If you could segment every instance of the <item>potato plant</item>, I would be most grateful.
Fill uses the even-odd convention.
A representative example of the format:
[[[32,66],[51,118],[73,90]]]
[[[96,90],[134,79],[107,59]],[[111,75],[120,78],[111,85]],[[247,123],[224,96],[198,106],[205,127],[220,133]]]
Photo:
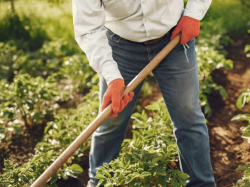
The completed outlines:
[[[221,97],[225,98],[227,97],[227,93],[225,89],[220,85],[218,85],[215,83],[213,81],[211,76],[209,76],[199,84],[199,96],[200,104],[204,111],[204,112],[207,116],[211,116],[212,115],[212,111],[208,102],[207,95],[209,94],[214,90],[218,91],[221,96]]]
[[[177,147],[173,133],[173,129],[170,118],[162,98],[153,104],[146,107],[156,113],[156,115],[152,117],[147,116],[144,110],[140,113],[134,113],[132,117],[134,119],[133,128],[139,129],[133,132],[133,139],[125,139],[119,157],[109,163],[105,163],[104,166],[98,168],[96,178],[100,179],[98,185],[104,185],[105,187],[122,186],[140,187],[167,186],[180,187],[186,185],[186,180],[189,176],[185,173],[181,173],[179,169],[175,169],[168,166],[172,162],[176,162],[178,159]]]
[[[250,57],[250,44],[247,44],[245,47],[244,52],[245,52],[247,57]],[[250,30],[248,30],[249,35],[250,34]],[[250,2],[249,5],[250,7]]]
[[[98,83],[98,74],[96,74],[90,66],[85,54],[80,54],[76,55],[70,56],[65,57],[62,65],[58,73],[59,73],[62,79],[61,82],[67,85],[69,81],[74,86],[74,90],[78,91],[87,88],[89,88],[94,85]]]
[[[0,42],[0,80],[5,79],[9,80],[9,81],[18,73],[19,65],[26,62],[29,56],[29,55],[24,53],[23,50],[18,50],[16,46],[15,45],[14,41],[11,41],[7,43]]]
[[[246,164],[248,165],[240,166],[237,169],[236,167],[236,171],[243,170],[245,171],[243,177],[237,181],[237,186],[233,186],[236,187],[249,187],[250,185],[250,164]],[[247,139],[249,144],[250,144],[250,114],[238,114],[231,119],[232,121],[237,120],[245,120],[247,121],[249,125],[245,127],[243,127],[240,129],[244,132],[241,137]],[[238,109],[242,109],[246,103],[250,103],[250,89],[243,89],[241,94],[238,98],[236,104],[236,105]]]
[[[27,73],[34,77],[41,76],[46,78],[54,73],[59,71],[62,66],[63,62],[67,60],[67,59],[64,60],[65,56],[69,58],[73,55],[80,54],[81,58],[80,58],[82,65],[86,64],[86,57],[85,57],[75,41],[71,40],[60,39],[54,40],[47,42],[42,45],[41,49],[30,52],[28,48],[19,44],[22,41],[14,41],[12,40],[5,43],[0,42],[0,79],[6,79],[11,82],[13,78],[16,74],[20,73],[24,74]],[[90,68],[86,68],[84,73],[88,71],[91,72]],[[83,71],[83,69],[79,69],[78,71]],[[74,73],[78,70],[74,69]]]
[[[28,52],[29,56],[28,60],[24,63],[20,63],[19,66],[19,71],[22,73],[28,73],[32,76],[34,77],[38,76],[47,77],[53,74],[54,73],[59,71],[60,67],[61,67],[65,57],[75,54],[82,53],[81,52],[78,46],[75,41],[63,39],[57,39],[59,40],[55,40],[49,41],[44,43],[40,49],[33,52],[29,53]]]
[[[55,159],[59,157],[62,153],[78,136],[94,119],[97,115],[99,106],[97,86],[94,86],[90,92],[84,98],[86,101],[79,105],[77,109],[70,109],[69,114],[61,113],[56,115],[55,120],[48,123],[45,129],[45,135],[42,141],[38,143],[35,149],[35,154],[30,158],[28,162],[23,164],[20,167],[9,160],[5,160],[5,164],[4,173],[0,177],[0,184],[6,186],[19,187],[27,185],[31,185],[34,180],[38,178],[49,166]],[[66,180],[69,177],[74,177],[76,178],[79,173],[83,172],[83,170],[76,162],[81,160],[81,157],[85,154],[84,152],[90,145],[89,140],[84,143],[64,165],[57,172],[45,185],[47,187],[57,187],[56,182],[58,179],[62,179]]]
[[[199,75],[200,87],[200,103],[202,107],[204,112],[207,116],[211,116],[212,112],[209,104],[207,99],[207,95],[211,94],[212,90],[217,90],[221,96],[221,97],[226,98],[227,94],[225,90],[222,86],[215,84],[211,76],[213,70],[223,68],[230,71],[233,67],[233,61],[225,58],[226,52],[223,45],[227,45],[233,41],[227,35],[227,30],[222,27],[222,23],[216,19],[216,21],[210,20],[209,22],[205,22],[201,23],[201,31],[200,35],[197,40],[196,50],[197,60],[198,71]]]
[[[33,78],[27,74],[18,74],[14,79],[13,83],[8,83],[5,79],[0,81],[0,90],[1,88],[0,97],[0,126],[1,140],[5,139],[4,132],[7,130],[14,130],[18,133],[20,133],[22,124],[28,128],[32,125],[36,125],[44,123],[47,120],[51,120],[56,110],[59,106],[55,101],[62,100],[67,100],[72,97],[70,92],[62,90],[58,88],[58,84],[55,78],[55,75],[49,77],[45,80],[40,77]]]

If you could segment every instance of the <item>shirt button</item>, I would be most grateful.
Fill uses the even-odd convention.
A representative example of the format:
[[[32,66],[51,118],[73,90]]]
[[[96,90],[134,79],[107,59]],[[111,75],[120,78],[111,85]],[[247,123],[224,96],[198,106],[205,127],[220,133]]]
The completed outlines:
[[[148,38],[150,39],[151,37],[149,34]]]
[[[148,22],[148,18],[144,18],[145,23],[147,20]]]
[[[142,3],[143,4],[145,4],[145,1],[143,0]]]

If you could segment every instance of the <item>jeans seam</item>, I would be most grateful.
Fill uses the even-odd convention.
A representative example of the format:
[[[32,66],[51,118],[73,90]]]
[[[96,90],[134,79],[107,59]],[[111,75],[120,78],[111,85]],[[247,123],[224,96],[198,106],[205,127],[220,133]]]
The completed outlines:
[[[151,61],[149,53],[148,46],[146,46],[147,54],[149,61]]]

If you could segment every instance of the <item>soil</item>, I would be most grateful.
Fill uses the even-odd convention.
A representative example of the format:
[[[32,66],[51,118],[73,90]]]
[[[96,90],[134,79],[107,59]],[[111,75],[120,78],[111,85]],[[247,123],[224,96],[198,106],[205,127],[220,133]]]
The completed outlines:
[[[41,124],[43,125],[34,126],[29,129],[25,127],[23,127],[23,131],[21,134],[17,134],[12,132],[8,132],[6,133],[6,137],[8,140],[2,143],[0,143],[0,173],[4,172],[3,171],[4,165],[4,159],[8,159],[7,158],[20,165],[26,162],[28,162],[28,160],[34,153],[34,148],[36,145],[42,138],[44,134],[44,130],[45,124]]]
[[[227,58],[234,60],[234,66],[233,70],[228,71],[223,68],[216,70],[212,73],[212,77],[217,84],[221,85],[226,89],[228,96],[225,100],[221,99],[218,93],[214,92],[208,96],[209,102],[212,109],[212,116],[208,118],[208,127],[210,138],[211,158],[217,187],[230,187],[234,185],[238,179],[242,177],[243,173],[241,171],[237,172],[233,171],[239,166],[248,163],[250,159],[249,145],[246,140],[241,138],[242,131],[239,128],[248,124],[243,121],[230,121],[234,116],[240,113],[250,113],[250,105],[246,105],[241,111],[237,109],[235,105],[237,98],[240,94],[241,89],[246,88],[250,88],[250,58],[247,58],[244,52],[244,45],[250,43],[250,35],[242,35],[240,36],[233,37],[235,43],[227,47],[228,54]],[[34,152],[35,145],[40,141],[43,136],[43,130],[44,126],[41,126],[40,129],[35,129],[29,134],[26,129],[21,135],[11,134],[6,134],[11,140],[10,142],[0,144],[0,173],[3,173],[3,159],[8,158],[16,163],[21,164],[27,161]],[[85,187],[88,180],[88,170],[89,166],[88,161],[89,150],[88,150],[80,163],[84,171],[77,179],[71,178],[65,181],[61,180],[57,181],[58,187]],[[138,103],[142,108],[152,103],[162,96],[158,86],[153,77],[149,77],[148,80],[153,89],[152,94],[144,98],[142,93],[139,98]],[[76,107],[78,98],[70,103],[61,103],[63,108]],[[132,138],[132,119],[131,121],[126,134],[126,138]],[[150,115],[153,115],[148,111],[146,112]]]
[[[216,93],[209,95],[209,102],[213,111],[213,115],[208,120],[208,127],[210,135],[211,157],[217,187],[229,187],[235,185],[236,181],[243,176],[242,171],[237,172],[233,171],[240,165],[244,165],[250,161],[249,145],[246,139],[241,138],[242,131],[239,128],[247,125],[247,122],[241,121],[230,121],[234,116],[240,113],[250,113],[250,106],[246,105],[241,111],[236,108],[236,101],[241,92],[241,89],[246,88],[250,88],[250,58],[247,58],[244,49],[245,45],[250,43],[250,35],[243,35],[239,36],[233,37],[234,43],[226,48],[228,52],[227,58],[234,60],[234,67],[232,71],[227,71],[222,68],[213,72],[212,75],[213,79],[217,84],[222,85],[226,90],[229,96],[223,101]]]

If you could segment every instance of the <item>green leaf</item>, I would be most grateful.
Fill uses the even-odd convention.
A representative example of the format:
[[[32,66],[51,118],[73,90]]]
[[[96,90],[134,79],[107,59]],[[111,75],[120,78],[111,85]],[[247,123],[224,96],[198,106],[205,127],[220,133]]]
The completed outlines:
[[[244,138],[250,138],[250,132],[248,131],[247,131],[243,133],[242,136]]]
[[[151,175],[151,174],[152,173],[145,171],[140,174],[144,177],[152,176]]]
[[[105,173],[107,177],[111,178],[111,174],[106,170],[102,171]]]
[[[156,112],[161,110],[160,109],[159,103],[155,102],[154,103],[145,107],[146,109],[151,110]]]
[[[15,126],[13,127],[15,131],[17,134],[21,134],[22,132],[22,128],[19,126]]]
[[[125,180],[125,184],[129,184],[133,179],[133,174],[128,174],[130,175],[127,175]]]
[[[156,157],[152,159],[152,164],[154,164],[163,158],[161,157]]]
[[[101,174],[97,174],[95,177],[95,178],[100,179],[106,179],[106,177],[105,176]]]
[[[234,170],[236,171],[243,170],[247,170],[249,168],[246,166],[239,166],[239,167]]]
[[[189,178],[189,175],[185,173],[181,173],[177,175],[179,177],[177,178],[185,179],[185,180]]]
[[[0,128],[0,134],[4,134],[5,132],[5,128]]]
[[[104,185],[105,183],[105,181],[101,179],[100,179],[97,185],[97,187],[101,186],[99,185]]]
[[[231,119],[231,121],[240,120],[249,120],[250,119],[250,115],[248,114],[239,114],[235,116]]]
[[[183,186],[187,185],[186,184],[186,180],[184,179],[178,178],[179,183]]]
[[[41,113],[35,113],[33,116],[34,121],[39,121],[39,120],[44,118],[44,115]]]
[[[175,177],[172,181],[171,179],[171,185],[172,183],[173,187],[181,187],[181,186],[178,182],[176,178]]]
[[[109,169],[109,164],[105,163],[103,163],[104,166],[108,169]]]
[[[106,187],[113,187],[114,185],[110,183],[107,183],[103,186]]]
[[[246,53],[250,51],[250,45],[247,44],[245,47],[244,52]]]
[[[246,97],[244,95],[240,95],[237,100],[236,105],[237,108],[241,110],[245,104],[246,100]]]
[[[163,187],[165,187],[167,184],[168,179],[167,181],[166,178],[163,176],[159,176],[158,181]]]
[[[159,168],[156,173],[158,174],[156,175],[165,176],[166,176],[166,170],[163,168]]]
[[[70,166],[70,168],[72,171],[72,173],[77,174],[84,172],[83,171],[82,167],[77,164],[74,164]]]

